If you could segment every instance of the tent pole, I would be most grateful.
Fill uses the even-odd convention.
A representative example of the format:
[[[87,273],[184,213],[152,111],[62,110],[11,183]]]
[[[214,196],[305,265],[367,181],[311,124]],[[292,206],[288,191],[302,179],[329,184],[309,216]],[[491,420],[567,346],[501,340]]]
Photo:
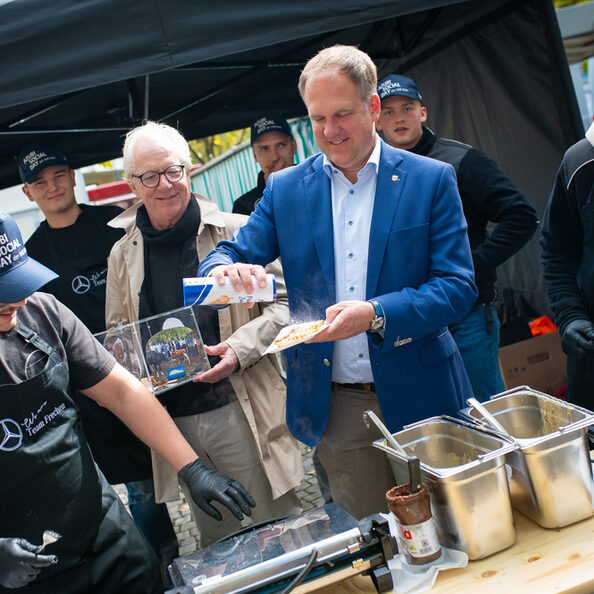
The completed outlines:
[[[148,121],[149,117],[149,100],[150,80],[150,76],[148,73],[145,77],[145,85],[144,104],[144,108],[143,117],[144,121]]]

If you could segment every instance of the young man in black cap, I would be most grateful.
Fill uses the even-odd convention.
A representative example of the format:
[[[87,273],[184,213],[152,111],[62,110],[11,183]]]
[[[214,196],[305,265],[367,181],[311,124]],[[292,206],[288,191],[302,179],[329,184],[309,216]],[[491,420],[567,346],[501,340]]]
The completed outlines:
[[[73,311],[92,333],[105,331],[105,295],[108,257],[113,244],[123,235],[123,231],[106,226],[108,222],[123,211],[117,206],[93,206],[77,203],[75,195],[75,173],[70,167],[67,159],[60,149],[48,143],[34,143],[22,150],[18,157],[18,165],[25,195],[41,209],[46,218],[26,243],[28,254],[60,275],[43,287],[43,291],[51,294]],[[178,542],[165,504],[156,504],[154,493],[150,452],[113,414],[82,395],[73,394],[80,408],[86,435],[95,460],[110,484],[125,483],[131,513],[165,567],[178,555]]]
[[[66,158],[59,148],[47,143],[35,143],[26,147],[18,156],[19,175],[24,184],[22,189],[26,196],[40,208],[46,218],[26,243],[27,251],[36,259],[57,272],[59,277],[43,289],[51,293],[74,312],[94,334],[105,330],[105,302],[106,262],[112,246],[122,236],[122,232],[107,226],[109,221],[123,211],[117,206],[93,206],[77,203],[74,190],[76,184],[75,173],[70,167]]]
[[[255,503],[241,484],[220,473],[206,468],[151,392],[108,353],[73,313],[50,294],[36,292],[57,275],[28,256],[16,223],[6,212],[0,212],[0,420],[0,464],[3,474],[0,498],[0,587],[21,588],[23,592],[98,593],[147,594],[161,592],[157,559],[120,501],[93,462],[71,393],[75,388],[119,417],[135,434],[162,455],[187,484],[192,497],[203,511],[218,519],[221,513],[210,504],[213,500],[230,509],[241,520]],[[41,555],[41,544],[48,529],[59,534]]]
[[[251,144],[254,157],[261,170],[258,176],[257,186],[234,201],[232,213],[250,215],[262,195],[270,173],[281,170],[294,165],[294,155],[297,151],[297,146],[288,123],[284,120],[267,116],[262,116],[251,125]]]
[[[421,95],[414,81],[406,76],[392,74],[382,79],[377,86],[382,110],[376,127],[392,146],[448,163],[454,166],[468,228],[468,235],[473,257],[475,280],[479,293],[477,303],[459,323],[449,326],[461,354],[475,395],[480,401],[504,389],[498,360],[499,324],[494,303],[496,296],[496,267],[520,250],[534,234],[538,223],[536,211],[521,192],[487,155],[471,146],[452,140],[440,138],[424,125],[427,119],[427,108],[423,105]],[[489,221],[498,224],[490,235],[486,228]]]

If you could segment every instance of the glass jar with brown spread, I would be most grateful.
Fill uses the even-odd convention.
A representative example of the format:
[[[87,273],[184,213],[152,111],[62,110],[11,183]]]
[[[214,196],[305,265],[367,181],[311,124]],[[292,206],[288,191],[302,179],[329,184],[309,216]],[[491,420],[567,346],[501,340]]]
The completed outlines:
[[[412,493],[408,484],[404,484],[393,488],[386,493],[386,499],[389,509],[397,519],[399,548],[410,564],[419,565],[436,560],[442,553],[431,512],[429,496],[425,485],[421,485],[420,490]]]

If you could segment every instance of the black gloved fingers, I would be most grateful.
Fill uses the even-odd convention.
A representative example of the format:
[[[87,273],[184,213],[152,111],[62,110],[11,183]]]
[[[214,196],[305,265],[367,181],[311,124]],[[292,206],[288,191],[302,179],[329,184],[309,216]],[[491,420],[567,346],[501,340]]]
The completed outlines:
[[[23,538],[18,538],[17,541],[18,546],[25,551],[31,552],[32,553],[36,553],[39,547],[38,546],[33,544],[27,540]]]
[[[579,359],[588,354],[594,352],[594,341],[590,340],[584,336],[582,332],[576,329],[571,329],[570,327],[563,337],[562,342],[563,350],[569,355]]]
[[[230,486],[240,492],[242,496],[246,499],[250,507],[255,507],[256,505],[255,501],[252,496],[246,488],[237,480],[233,479]]]
[[[570,321],[562,332],[562,346],[564,351],[569,355],[577,359],[594,352],[594,325],[590,320],[584,319],[578,319]]]
[[[22,538],[18,540],[18,546],[26,552],[21,556],[31,567],[38,568],[47,567],[57,563],[58,559],[56,555],[38,555],[36,552],[39,547],[31,543],[27,540]],[[31,552],[31,555],[26,554]]]
[[[204,500],[198,500],[200,501],[195,500],[199,508],[205,513],[219,522],[222,518],[220,512],[208,502]]]
[[[584,333],[578,333],[576,337],[576,342],[578,346],[582,349],[586,351],[594,351],[594,331],[589,330]]]
[[[34,580],[40,572],[42,567],[52,564],[54,556],[38,556],[34,551],[38,548],[24,538],[0,538],[0,585],[6,588],[21,588]],[[48,557],[49,557],[49,563],[45,563]],[[40,562],[37,559],[41,557]]]
[[[247,489],[237,480],[232,480],[227,490],[230,496],[238,503],[245,514],[249,516],[251,515],[251,508],[255,507],[256,505],[255,501]]]
[[[59,561],[56,555],[36,555],[35,559],[30,562],[31,566],[35,568],[42,568],[50,566],[55,564]]]
[[[225,506],[228,510],[232,512],[238,520],[243,520],[244,516],[242,509],[238,504],[235,499],[230,493],[228,489],[224,493],[220,493],[214,498]],[[250,511],[247,515],[251,515]]]

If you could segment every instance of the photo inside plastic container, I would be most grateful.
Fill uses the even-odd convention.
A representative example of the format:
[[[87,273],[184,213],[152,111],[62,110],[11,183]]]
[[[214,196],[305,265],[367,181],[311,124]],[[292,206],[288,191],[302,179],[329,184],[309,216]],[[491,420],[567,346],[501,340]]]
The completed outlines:
[[[103,347],[112,354],[118,363],[124,367],[134,375],[138,380],[144,376],[141,362],[131,341],[124,336],[112,335],[105,338],[103,342]]]
[[[145,357],[155,392],[160,392],[190,380],[193,376],[210,368],[198,328],[190,308],[183,309],[141,320],[139,324],[145,351]]]

